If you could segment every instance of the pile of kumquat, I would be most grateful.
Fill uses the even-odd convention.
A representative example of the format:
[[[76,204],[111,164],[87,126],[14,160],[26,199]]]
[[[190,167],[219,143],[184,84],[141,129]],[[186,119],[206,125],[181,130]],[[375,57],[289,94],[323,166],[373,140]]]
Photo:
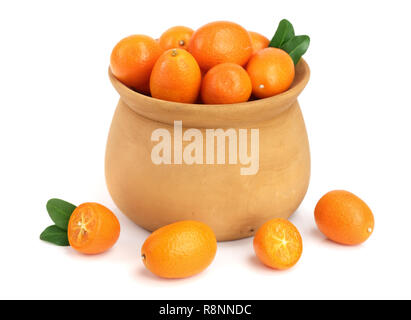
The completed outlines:
[[[163,100],[185,103],[228,104],[245,102],[251,99],[267,98],[281,93],[289,89],[293,82],[295,74],[295,66],[308,48],[310,40],[308,36],[295,36],[294,29],[289,21],[282,19],[274,36],[271,41],[259,33],[248,31],[238,24],[226,21],[210,22],[195,31],[185,26],[175,26],[165,31],[158,40],[145,35],[131,35],[121,40],[113,49],[110,61],[110,68],[113,75],[126,86],[138,92]]]

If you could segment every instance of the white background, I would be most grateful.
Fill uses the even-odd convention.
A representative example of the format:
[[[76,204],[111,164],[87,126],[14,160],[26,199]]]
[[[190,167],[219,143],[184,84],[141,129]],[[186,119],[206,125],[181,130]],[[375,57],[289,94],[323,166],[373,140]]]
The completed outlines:
[[[2,203],[0,211],[0,298],[65,298],[198,299],[379,298],[411,298],[410,204],[411,155],[410,151],[411,121],[410,87],[411,59],[409,1],[179,1],[2,1],[0,5],[0,193]],[[214,20],[231,20],[271,38],[282,17],[292,21],[297,33],[310,34],[312,42],[306,57],[312,72],[311,81],[300,98],[310,140],[312,155],[312,178],[306,198],[291,220],[299,228],[304,240],[304,254],[295,268],[280,272],[263,267],[253,255],[252,238],[219,244],[217,255],[212,265],[200,275],[184,280],[164,280],[151,275],[144,267],[139,258],[140,247],[149,233],[134,225],[116,208],[106,189],[104,175],[104,157],[106,138],[118,96],[108,80],[107,71],[111,50],[117,41],[130,34],[141,33],[157,37],[171,25],[186,25],[195,28]],[[92,257],[80,255],[70,248],[57,247],[38,240],[40,232],[51,223],[44,206],[50,197],[60,197],[76,204],[88,201],[100,202],[113,210],[120,219],[122,232],[115,247],[107,253]],[[313,217],[314,206],[322,195],[332,189],[346,189],[360,196],[374,211],[376,222],[375,232],[365,244],[357,247],[345,247],[329,242],[317,231]]]

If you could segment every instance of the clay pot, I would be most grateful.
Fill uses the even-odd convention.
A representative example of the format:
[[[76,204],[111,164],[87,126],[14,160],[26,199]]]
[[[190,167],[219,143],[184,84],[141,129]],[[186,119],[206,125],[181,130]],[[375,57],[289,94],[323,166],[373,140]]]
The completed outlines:
[[[310,71],[305,61],[301,60],[296,68],[296,76],[293,84],[289,90],[274,97],[237,104],[217,105],[186,104],[163,101],[134,92],[121,83],[109,72],[110,81],[121,96],[112,121],[106,149],[105,170],[108,189],[114,201],[120,210],[138,225],[151,231],[170,223],[181,220],[199,220],[209,225],[214,231],[219,241],[237,239],[251,236],[267,220],[277,217],[287,218],[297,209],[304,197],[308,187],[310,174],[310,159],[309,146],[305,125],[297,98],[308,82]],[[241,163],[233,164],[190,164],[154,164],[151,158],[152,149],[158,143],[151,140],[152,132],[159,128],[168,129],[173,140],[175,120],[182,121],[183,130],[197,127],[206,138],[206,129],[248,129],[248,135],[251,129],[259,129],[259,171],[253,175],[241,175],[239,170],[245,166]],[[190,142],[183,141],[183,148]],[[170,153],[174,154],[174,144]],[[217,143],[214,150],[217,154]]]

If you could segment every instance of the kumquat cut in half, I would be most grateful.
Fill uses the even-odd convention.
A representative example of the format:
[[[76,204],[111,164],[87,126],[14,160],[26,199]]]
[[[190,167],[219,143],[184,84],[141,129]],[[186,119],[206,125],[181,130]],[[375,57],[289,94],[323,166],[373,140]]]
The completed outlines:
[[[83,203],[74,210],[70,218],[67,232],[70,245],[76,250],[85,254],[97,254],[108,250],[115,244],[119,237],[120,231],[120,225],[118,220],[114,214],[106,207],[97,203]]]
[[[303,250],[302,238],[298,230],[292,223],[285,219],[280,218],[276,218],[265,223],[256,233],[253,243],[255,252],[260,261],[264,264],[274,269],[282,270],[290,268],[296,264],[300,258]]]

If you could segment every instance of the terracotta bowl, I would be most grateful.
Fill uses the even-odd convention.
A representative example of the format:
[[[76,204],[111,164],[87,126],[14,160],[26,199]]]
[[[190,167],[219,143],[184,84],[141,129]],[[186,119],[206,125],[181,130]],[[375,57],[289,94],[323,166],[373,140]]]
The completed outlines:
[[[252,236],[261,224],[272,218],[278,217],[287,218],[298,208],[304,197],[308,188],[310,173],[310,159],[309,146],[305,125],[297,98],[308,82],[310,73],[307,63],[302,59],[296,67],[296,76],[291,88],[287,91],[274,97],[237,104],[221,105],[182,104],[155,99],[135,92],[121,83],[109,72],[110,79],[120,98],[112,122],[107,143],[105,163],[105,171],[108,190],[119,209],[139,226],[151,231],[170,223],[181,220],[199,220],[209,225],[214,231],[218,240],[231,240]],[[159,128],[168,130],[172,138],[171,157],[174,161],[174,121],[182,121],[182,131],[193,128],[205,138],[207,129],[234,129],[237,133],[241,129],[247,129],[249,141],[251,129],[259,129],[259,168],[257,174],[241,175],[240,169],[246,167],[241,162],[220,164],[188,164],[184,161],[180,164],[154,164],[151,156],[153,147],[160,142],[151,141],[153,132]],[[183,150],[190,142],[183,140],[182,146]],[[224,152],[228,160],[228,142]],[[219,145],[215,143],[214,150],[217,155]],[[206,154],[206,146],[204,142],[203,149]],[[247,142],[249,151],[251,142]]]

